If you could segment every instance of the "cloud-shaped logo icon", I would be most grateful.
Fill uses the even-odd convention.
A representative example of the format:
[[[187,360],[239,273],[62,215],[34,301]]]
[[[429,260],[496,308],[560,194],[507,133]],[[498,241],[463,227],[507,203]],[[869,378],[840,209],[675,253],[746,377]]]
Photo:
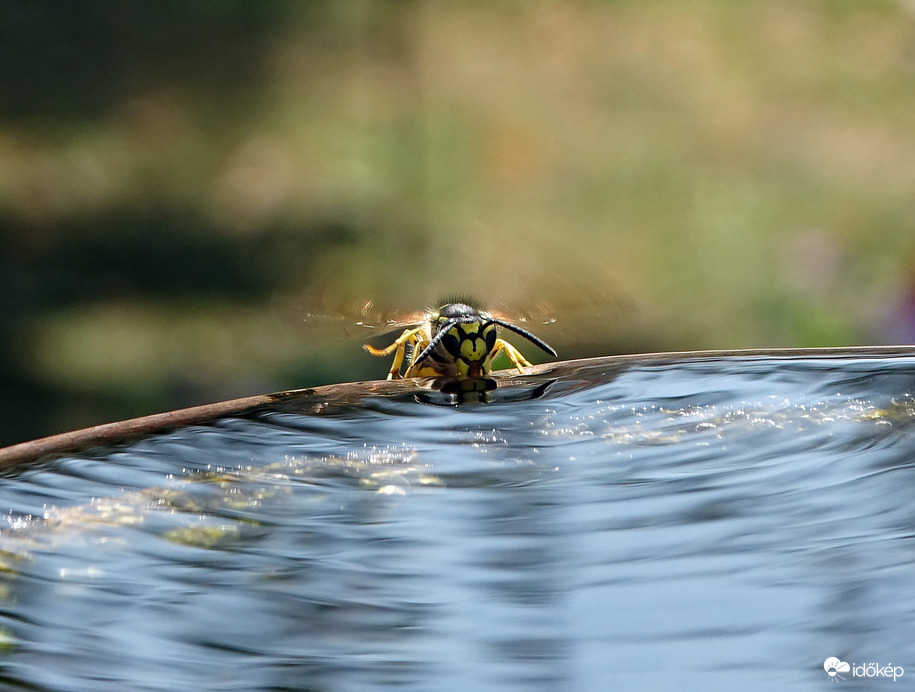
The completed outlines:
[[[838,679],[846,679],[839,673],[848,673],[850,670],[850,665],[835,657],[830,657],[825,660],[824,664],[824,668],[831,680],[838,683]]]

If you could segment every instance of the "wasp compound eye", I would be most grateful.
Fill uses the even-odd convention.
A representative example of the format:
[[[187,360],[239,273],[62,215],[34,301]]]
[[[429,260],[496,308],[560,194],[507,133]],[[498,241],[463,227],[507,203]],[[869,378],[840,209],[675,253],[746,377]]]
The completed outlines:
[[[453,329],[451,331],[443,335],[441,339],[441,344],[443,347],[452,357],[457,358],[461,356],[461,344],[459,338],[452,333]]]
[[[491,352],[494,350],[497,338],[497,331],[494,325],[491,324],[486,327],[484,334],[487,352]]]

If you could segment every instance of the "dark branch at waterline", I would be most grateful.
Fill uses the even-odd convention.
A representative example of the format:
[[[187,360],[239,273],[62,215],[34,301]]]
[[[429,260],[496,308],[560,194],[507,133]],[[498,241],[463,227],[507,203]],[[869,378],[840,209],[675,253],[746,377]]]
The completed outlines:
[[[345,383],[243,398],[162,413],[101,425],[22,443],[0,449],[0,470],[36,461],[46,456],[66,454],[97,447],[127,442],[145,436],[192,425],[208,424],[223,418],[248,416],[263,412],[288,412],[317,415],[335,410],[339,407],[355,405],[370,397],[389,398],[427,390],[432,382],[428,377],[404,380]],[[509,387],[527,382],[529,376],[580,379],[611,371],[621,371],[643,364],[674,363],[683,361],[737,359],[858,358],[863,357],[886,358],[915,356],[915,346],[881,346],[875,347],[793,349],[765,349],[660,353],[600,357],[543,364],[528,368],[526,375],[518,375],[514,370],[495,373],[501,386]]]

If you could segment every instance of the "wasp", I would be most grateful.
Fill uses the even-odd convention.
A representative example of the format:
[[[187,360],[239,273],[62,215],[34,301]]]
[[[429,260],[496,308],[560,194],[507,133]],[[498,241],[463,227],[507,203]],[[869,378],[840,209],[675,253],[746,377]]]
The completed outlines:
[[[456,302],[449,302],[436,309],[426,310],[421,321],[413,322],[389,347],[378,349],[366,344],[363,348],[372,355],[382,357],[395,354],[387,379],[399,379],[403,377],[419,377],[484,378],[491,372],[493,359],[501,352],[505,352],[512,364],[521,373],[531,365],[515,347],[499,337],[498,331],[500,327],[523,337],[554,357],[558,355],[551,346],[530,332],[486,311],[466,299]],[[400,374],[405,360],[409,362],[405,372]]]

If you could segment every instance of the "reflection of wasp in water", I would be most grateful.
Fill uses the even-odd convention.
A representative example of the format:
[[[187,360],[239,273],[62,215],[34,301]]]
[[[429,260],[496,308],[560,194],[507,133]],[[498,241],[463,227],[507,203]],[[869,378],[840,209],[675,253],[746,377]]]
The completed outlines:
[[[531,365],[515,347],[497,336],[500,327],[524,337],[555,358],[557,352],[540,338],[508,321],[483,310],[471,301],[462,298],[460,301],[448,302],[440,308],[426,311],[420,320],[416,320],[388,347],[381,350],[365,344],[365,350],[375,356],[395,355],[387,379],[413,377],[484,378],[491,372],[493,359],[501,352],[505,352],[514,367],[523,374],[523,368]],[[400,374],[405,359],[409,362],[406,371]]]

